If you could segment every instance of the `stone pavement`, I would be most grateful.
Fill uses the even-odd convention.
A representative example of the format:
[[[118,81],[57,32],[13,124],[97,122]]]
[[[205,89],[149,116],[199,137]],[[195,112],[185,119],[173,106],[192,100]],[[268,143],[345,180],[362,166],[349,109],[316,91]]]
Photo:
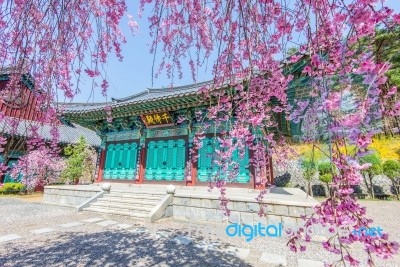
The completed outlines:
[[[323,266],[322,261],[332,263],[338,260],[338,256],[323,249],[320,242],[308,243],[306,252],[300,253],[291,252],[286,245],[287,238],[256,238],[247,243],[244,237],[228,237],[224,232],[214,236],[220,226],[224,231],[227,225],[204,222],[205,227],[196,224],[191,227],[188,221],[180,221],[176,219],[163,219],[153,224],[123,216],[106,215],[83,212],[78,214],[74,209],[37,203],[24,202],[15,198],[0,197],[0,266],[158,266],[246,266],[259,266],[318,267]],[[374,225],[382,227],[390,234],[390,240],[400,240],[398,225],[400,218],[400,202],[388,201],[365,202],[360,203],[367,206],[367,213],[374,221]],[[388,260],[375,259],[375,267],[400,266],[400,255],[396,255]],[[362,262],[360,266],[365,266],[366,260],[364,249],[360,246],[356,246],[352,254]],[[212,229],[211,235],[203,230]],[[392,220],[387,220],[387,214],[391,215]]]
[[[0,246],[5,246],[17,240],[21,241],[25,238],[36,236],[44,237],[55,232],[61,234],[70,228],[79,229],[79,227],[84,226],[89,224],[93,227],[99,227],[105,230],[109,228],[118,231],[125,231],[136,234],[149,236],[156,241],[161,239],[173,242],[177,245],[186,247],[191,246],[207,251],[216,251],[242,260],[251,266],[269,266],[273,267],[278,266],[289,266],[286,256],[272,253],[258,251],[247,248],[242,248],[233,246],[223,247],[220,243],[211,241],[196,241],[196,238],[186,235],[179,235],[175,234],[171,231],[157,230],[153,229],[150,227],[138,227],[132,224],[120,223],[116,220],[112,220],[102,217],[92,217],[92,218],[76,221],[67,222],[49,227],[30,230],[24,237],[13,233],[6,235],[0,237]],[[297,267],[322,267],[323,263],[322,262],[299,258],[297,261]]]

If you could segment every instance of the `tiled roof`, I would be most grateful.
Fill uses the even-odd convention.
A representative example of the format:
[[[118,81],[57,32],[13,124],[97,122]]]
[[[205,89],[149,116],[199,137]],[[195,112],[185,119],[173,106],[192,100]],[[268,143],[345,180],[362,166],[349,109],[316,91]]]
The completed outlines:
[[[61,125],[57,126],[59,131],[60,138],[59,142],[64,144],[77,143],[81,135],[85,138],[88,143],[93,146],[99,147],[101,143],[100,137],[93,131],[76,124],[72,124],[71,126],[65,125]],[[37,122],[33,121],[19,119],[19,121],[15,135],[23,137],[28,137],[30,133],[30,127],[35,125],[39,127],[38,133],[45,140],[52,140],[51,132],[52,126],[47,124],[41,124]],[[7,134],[12,134],[12,128],[10,124],[5,120],[0,121],[0,132]]]
[[[7,75],[11,73],[12,72],[12,68],[9,66],[5,66],[7,67],[0,68],[0,75]]]
[[[180,97],[191,95],[195,95],[202,87],[212,84],[212,81],[207,81],[205,82],[197,83],[188,85],[170,88],[159,88],[153,89],[149,88],[141,92],[124,98],[120,98],[116,99],[112,98],[112,101],[108,103],[107,102],[93,103],[58,103],[64,107],[64,113],[73,113],[103,110],[105,106],[109,105],[112,108],[133,104],[165,99]]]

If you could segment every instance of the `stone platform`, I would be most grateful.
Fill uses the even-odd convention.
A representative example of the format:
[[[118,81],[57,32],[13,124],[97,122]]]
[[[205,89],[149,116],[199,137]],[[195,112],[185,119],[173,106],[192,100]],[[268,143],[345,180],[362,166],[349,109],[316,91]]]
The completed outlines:
[[[288,221],[286,220],[297,221],[303,215],[312,213],[312,209],[318,202],[301,190],[296,188],[275,188],[264,195],[262,203],[264,204],[264,213],[268,216],[260,218],[258,213],[260,209],[260,204],[256,199],[260,192],[260,190],[239,188],[227,188],[226,192],[226,196],[229,200],[227,207],[230,211],[230,217],[224,216],[220,208],[220,192],[215,189],[210,192],[207,187],[182,187],[176,189],[173,200],[173,203],[168,206],[166,210],[165,217],[172,216],[178,218],[197,221],[221,222],[228,221],[232,223],[253,224],[260,222],[266,223],[266,220],[273,222]]]
[[[56,205],[73,207],[78,206],[83,203],[90,199],[97,194],[102,191],[101,187],[96,185],[53,185],[51,186],[45,186],[44,191],[43,202],[47,204],[52,204]]]
[[[259,217],[260,204],[256,199],[261,191],[255,189],[237,188],[226,188],[226,197],[230,200],[227,208],[231,211],[229,217],[223,215],[220,206],[220,192],[216,189],[210,191],[208,187],[201,187],[175,186],[175,191],[169,195],[166,191],[167,185],[143,184],[139,185],[112,183],[109,200],[105,202],[101,198],[107,198],[107,194],[101,195],[101,184],[87,185],[49,186],[45,187],[44,203],[80,207],[84,202],[87,208],[91,201],[93,206],[99,206],[97,211],[101,213],[101,205],[94,203],[97,201],[107,203],[108,214],[131,204],[137,203],[133,199],[141,198],[142,202],[146,200],[147,196],[165,194],[160,199],[158,204],[156,203],[148,209],[148,215],[142,217],[152,221],[165,217],[173,217],[180,220],[218,222],[226,222],[246,224],[254,224],[259,222],[267,223],[284,221],[297,222],[301,216],[312,213],[312,209],[318,202],[300,189],[294,188],[274,188],[264,195],[263,201],[265,217]],[[117,199],[118,194],[122,197]],[[133,206],[130,210],[132,213]],[[113,198],[116,202],[112,202]]]

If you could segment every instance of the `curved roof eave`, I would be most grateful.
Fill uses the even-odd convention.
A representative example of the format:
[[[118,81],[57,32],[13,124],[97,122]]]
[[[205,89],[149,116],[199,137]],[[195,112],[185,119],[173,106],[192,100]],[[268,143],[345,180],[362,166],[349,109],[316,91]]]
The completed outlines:
[[[198,89],[189,92],[183,93],[173,94],[169,94],[162,96],[157,97],[153,97],[145,99],[136,100],[132,99],[133,96],[128,97],[119,99],[114,99],[114,101],[109,103],[105,102],[101,103],[97,103],[94,105],[81,105],[86,107],[91,106],[96,106],[98,107],[89,108],[85,110],[79,109],[75,110],[66,108],[63,113],[65,114],[69,114],[88,113],[102,111],[107,105],[111,107],[111,109],[116,108],[123,107],[135,104],[140,104],[149,102],[153,102],[176,98],[180,97],[193,96],[198,94]],[[142,92],[134,95],[135,98],[146,95],[146,93]],[[167,89],[147,89],[150,90],[162,90],[166,91]],[[73,105],[74,103],[70,104]]]

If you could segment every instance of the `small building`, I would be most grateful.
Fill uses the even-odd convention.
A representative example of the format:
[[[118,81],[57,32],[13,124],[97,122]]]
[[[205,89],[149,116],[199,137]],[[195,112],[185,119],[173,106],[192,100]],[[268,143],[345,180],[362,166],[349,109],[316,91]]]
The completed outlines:
[[[198,90],[210,82],[204,82],[195,84],[171,88],[149,89],[134,95],[118,99],[113,99],[108,103],[73,103],[64,105],[63,119],[93,130],[101,137],[101,146],[98,161],[98,169],[96,175],[96,182],[104,181],[121,182],[136,184],[148,183],[153,184],[175,184],[191,186],[208,185],[212,180],[216,172],[216,167],[212,156],[215,151],[213,130],[209,127],[209,132],[206,132],[202,147],[198,151],[193,149],[193,140],[202,123],[196,120],[195,114],[206,110],[209,103],[199,97]],[[239,158],[238,153],[234,153],[233,160],[239,163],[239,171],[234,180],[230,180],[229,185],[234,187],[263,188],[265,185],[258,182],[256,170],[249,163],[253,152],[247,148],[244,158]],[[291,131],[290,123],[286,120],[283,113],[276,116],[280,130],[287,134]],[[272,164],[270,157],[265,163],[267,171],[266,180],[273,184]],[[112,122],[109,122],[107,113],[112,114]],[[180,123],[180,118],[185,118],[184,122]],[[192,160],[196,156],[196,161]]]
[[[94,131],[85,128],[79,125],[69,123],[61,120],[53,123],[55,125],[44,124],[40,122],[41,117],[44,116],[44,111],[37,99],[42,92],[35,89],[33,79],[28,75],[22,75],[19,84],[19,88],[15,90],[8,90],[7,86],[12,72],[12,68],[5,68],[0,71],[0,113],[2,118],[0,121],[0,136],[6,137],[6,144],[2,146],[3,150],[0,154],[0,161],[11,168],[27,150],[26,142],[30,137],[32,133],[32,127],[37,128],[37,132],[44,141],[50,142],[52,138],[51,131],[54,126],[58,128],[59,134],[59,142],[61,148],[68,144],[75,143],[79,141],[80,136],[84,136],[87,142],[92,146],[99,147],[101,142],[99,137]],[[13,181],[7,174],[0,176],[0,183]]]

